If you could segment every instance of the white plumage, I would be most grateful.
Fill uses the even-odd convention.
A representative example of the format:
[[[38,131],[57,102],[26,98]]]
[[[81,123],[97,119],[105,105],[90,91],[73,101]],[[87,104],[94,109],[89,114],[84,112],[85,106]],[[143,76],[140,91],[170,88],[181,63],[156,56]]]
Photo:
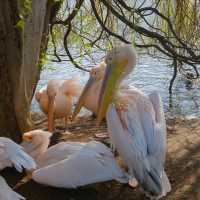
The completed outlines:
[[[130,184],[132,177],[135,177],[146,194],[153,199],[157,199],[167,194],[171,189],[170,183],[164,170],[166,147],[166,127],[163,109],[161,99],[157,93],[153,93],[147,96],[134,87],[130,88],[124,88],[120,90],[114,90],[120,86],[122,80],[132,71],[135,66],[136,60],[136,54],[134,49],[129,44],[115,49],[114,49],[108,53],[105,60],[107,65],[100,95],[99,110],[97,121],[100,122],[105,112],[107,111],[106,120],[107,118],[108,131],[113,145],[117,150],[121,156],[125,164],[128,168],[128,172],[130,177]]]
[[[8,138],[0,137],[0,170],[4,169],[6,167],[10,167],[14,166],[19,172],[22,172],[23,168],[28,170],[32,170],[36,168],[36,165],[33,159],[23,151],[23,148]],[[25,198],[15,192],[9,187],[4,179],[0,175],[0,200],[24,200]]]
[[[56,187],[69,188],[74,188],[85,185],[104,181],[113,180],[117,180],[121,182],[127,182],[128,180],[126,175],[120,168],[117,164],[113,155],[109,148],[108,148],[100,142],[92,141],[88,143],[67,142],[63,143],[50,147],[38,163],[39,169],[35,170],[32,175],[33,180],[42,184],[48,185]]]
[[[13,191],[8,185],[2,176],[0,176],[0,200],[25,200],[25,198],[19,194]]]
[[[114,105],[110,105],[107,115],[108,131],[110,135],[113,146],[118,150],[129,170],[130,177],[136,177],[146,194],[151,196],[151,194],[158,194],[156,198],[164,196],[171,190],[171,186],[167,177],[164,170],[165,155],[166,149],[166,140],[165,123],[162,112],[161,105],[160,97],[155,93],[150,95],[152,101],[155,107],[151,103],[150,98],[143,96],[144,98],[141,100],[140,98],[136,101],[134,97],[131,101],[131,95],[129,101],[128,106],[125,110],[117,111],[117,107]],[[143,99],[146,98],[146,101]],[[144,105],[145,102],[146,108]]]
[[[36,168],[36,165],[34,161],[29,155],[24,152],[22,147],[11,140],[7,138],[3,137],[0,137],[0,170],[1,170],[6,167],[10,167],[14,166],[19,172],[22,172],[23,168],[30,170]]]
[[[48,150],[42,154],[37,149],[44,145],[40,144],[39,146],[32,142],[32,139],[34,142],[34,137],[38,137],[38,134],[45,138],[44,141],[49,141],[49,135],[42,131],[37,129],[38,133],[37,134],[32,131],[25,135],[30,137],[28,142],[26,137],[22,137],[27,141],[25,149],[32,149],[40,154],[40,155],[37,161],[38,168],[32,173],[32,179],[39,183],[56,187],[70,188],[74,188],[80,186],[114,179],[124,183],[128,181],[125,171],[124,173],[117,164],[113,155],[110,149],[103,144],[99,142],[93,141],[87,143],[75,142],[62,142],[52,146]],[[32,155],[31,151],[28,152]],[[28,147],[30,144],[31,148]]]

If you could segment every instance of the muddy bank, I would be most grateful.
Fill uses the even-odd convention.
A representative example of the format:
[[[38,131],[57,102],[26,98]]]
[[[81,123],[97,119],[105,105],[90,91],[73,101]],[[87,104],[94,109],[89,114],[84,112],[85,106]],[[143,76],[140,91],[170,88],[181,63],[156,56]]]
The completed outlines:
[[[172,190],[167,197],[162,198],[168,200],[200,200],[200,118],[189,119],[179,117],[175,118],[167,118],[167,128],[168,134],[167,136],[168,148],[166,166],[166,170],[172,185]],[[30,182],[20,187],[17,191],[24,195],[29,200],[57,200],[55,199],[64,200],[110,200],[114,199],[125,200],[142,200],[146,198],[141,193],[138,188],[133,190],[126,185],[122,185],[112,180],[111,182],[99,183],[76,189],[59,189],[43,186],[33,182]],[[52,139],[52,143],[56,143],[60,141],[89,141],[95,139],[94,134],[99,133],[106,132],[106,126],[105,121],[98,130],[95,125],[95,120],[90,117],[83,117],[76,120],[76,121],[68,125],[68,132],[64,130],[62,121],[57,121],[56,126],[56,130],[53,138]],[[1,173],[7,179],[9,184],[12,186],[17,183],[21,176],[12,169],[6,169]],[[33,119],[37,122],[36,128],[46,128],[46,121],[39,125],[38,122],[41,121],[41,116],[33,115]],[[104,142],[109,143],[109,140]]]

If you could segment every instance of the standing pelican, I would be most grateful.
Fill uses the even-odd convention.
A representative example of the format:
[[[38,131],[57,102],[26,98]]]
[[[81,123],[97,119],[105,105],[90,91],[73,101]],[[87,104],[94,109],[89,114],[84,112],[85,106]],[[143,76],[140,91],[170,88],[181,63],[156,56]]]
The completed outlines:
[[[99,142],[93,141],[87,143],[75,142],[62,142],[50,147],[42,156],[37,149],[41,149],[41,146],[46,146],[47,143],[38,145],[33,141],[40,136],[47,139],[43,141],[49,141],[49,135],[44,132],[39,131],[37,135],[33,132],[28,133],[30,134],[25,134],[23,138],[27,145],[30,144],[30,146],[34,152],[38,152],[40,154],[39,159],[36,160],[38,168],[32,172],[32,179],[39,183],[56,187],[69,188],[75,188],[79,186],[83,186],[88,184],[111,180],[115,179],[121,182],[128,182],[127,176],[125,172],[123,172],[117,164],[112,153],[110,149],[103,144]],[[24,180],[28,181],[26,176]],[[30,156],[32,153],[30,150]]]
[[[95,114],[97,114],[98,110],[98,105],[100,93],[103,81],[103,78],[105,73],[106,65],[105,61],[103,61],[91,69],[89,79],[84,88],[82,91],[82,92],[77,103],[74,111],[72,116],[72,120],[74,120],[77,115],[80,111],[83,106]],[[108,134],[106,133],[99,133],[94,135],[98,138],[104,139],[108,137]],[[121,90],[128,88],[124,85],[121,85],[120,87],[120,91]]]
[[[36,165],[33,159],[23,151],[23,148],[9,139],[8,138],[0,137],[0,168],[1,170],[5,168],[6,167],[10,167],[14,166],[19,172],[22,172],[23,168],[28,169],[26,170],[31,170],[36,168]],[[9,187],[4,179],[0,176],[0,199],[3,200],[24,200],[25,198],[15,192]]]
[[[166,149],[166,127],[162,105],[160,97],[156,92],[147,96],[137,89],[136,88],[119,90],[118,89],[122,81],[133,69],[136,63],[136,52],[129,44],[118,48],[115,48],[108,53],[105,60],[107,65],[101,90],[97,120],[97,125],[99,125],[102,119],[106,114],[108,129],[113,145],[118,151],[128,168],[130,177],[129,183],[132,185],[131,177],[135,177],[146,194],[154,198],[158,198],[165,195],[171,190],[169,181],[165,173],[164,168]]]
[[[74,119],[81,109],[81,107],[85,107],[86,108],[95,114],[97,114],[98,108],[98,104],[99,96],[103,78],[104,76],[106,65],[104,61],[103,61],[91,69],[89,79],[84,88],[81,95],[80,96],[76,106],[75,110],[73,114],[72,119]]]
[[[65,127],[66,129],[67,122],[71,115],[72,106],[73,102],[73,98],[74,98],[78,97],[81,91],[81,88],[76,77],[71,79],[67,80],[50,80],[47,85],[43,87],[40,91],[36,92],[36,93],[35,97],[39,104],[41,109],[44,113],[48,115],[48,130],[52,132],[54,128],[54,119],[57,118],[64,118],[65,120]]]
[[[72,116],[72,121],[80,111],[83,106],[95,114],[97,114],[98,110],[98,107],[99,97],[103,81],[103,78],[105,73],[106,65],[105,61],[103,61],[96,66],[92,68],[90,72],[90,76],[88,81],[83,89],[75,108],[75,109]],[[124,85],[120,85],[120,90],[123,90],[128,88],[128,87]]]

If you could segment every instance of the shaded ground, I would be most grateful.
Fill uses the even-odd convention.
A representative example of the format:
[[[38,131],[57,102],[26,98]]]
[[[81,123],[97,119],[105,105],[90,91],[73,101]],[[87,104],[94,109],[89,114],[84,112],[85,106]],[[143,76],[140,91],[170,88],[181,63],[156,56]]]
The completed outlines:
[[[200,200],[200,118],[193,119],[175,118],[167,120],[168,128],[168,149],[166,166],[166,170],[172,185],[172,190],[167,197],[164,197],[165,200]],[[133,190],[126,185],[121,185],[115,181],[90,185],[85,187],[81,187],[77,189],[58,189],[37,184],[32,181],[20,187],[17,191],[24,195],[29,200],[103,200],[142,200],[146,199],[138,189]],[[100,128],[96,129],[94,121],[92,118],[79,118],[76,122],[69,125],[68,129],[71,133],[62,134],[64,131],[61,123],[57,123],[57,130],[53,138],[52,144],[53,143],[63,140],[78,141],[88,141],[94,139],[94,134],[98,132],[101,133],[106,131],[105,122]],[[14,169],[7,169],[1,172],[11,186],[15,185],[22,175],[17,174]],[[36,127],[44,127],[45,123]]]

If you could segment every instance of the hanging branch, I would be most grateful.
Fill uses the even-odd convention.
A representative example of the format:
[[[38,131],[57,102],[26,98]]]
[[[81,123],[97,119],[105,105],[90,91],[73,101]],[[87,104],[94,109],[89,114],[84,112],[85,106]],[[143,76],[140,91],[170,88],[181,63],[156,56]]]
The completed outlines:
[[[175,58],[172,65],[174,66],[174,70],[173,75],[170,81],[169,90],[169,94],[172,94],[172,90],[173,84],[176,78],[178,69],[178,63],[176,59]]]
[[[101,50],[106,49],[101,43],[105,41],[110,41],[114,38],[121,41],[121,42],[130,44],[131,42],[130,36],[125,32],[130,31],[134,31],[138,35],[143,38],[153,39],[148,43],[146,43],[145,39],[134,41],[135,46],[141,48],[150,50],[155,49],[162,53],[164,56],[173,60],[174,68],[173,76],[170,82],[169,91],[171,94],[174,81],[178,72],[190,79],[195,79],[199,78],[198,64],[200,64],[199,43],[184,39],[176,30],[174,23],[170,17],[165,16],[159,9],[160,0],[147,7],[145,3],[148,0],[143,0],[140,5],[135,4],[131,6],[124,0],[98,0],[100,1],[90,0],[91,8],[88,5],[88,1],[80,0],[76,0],[75,5],[68,17],[63,20],[61,19],[53,20],[51,26],[52,30],[54,25],[60,25],[66,29],[64,36],[64,47],[67,55],[75,67],[85,71],[90,71],[80,66],[76,61],[76,58],[72,56],[69,46],[69,39],[70,35],[75,34],[81,40],[81,48],[88,54],[86,44]],[[81,25],[77,23],[80,18],[76,18],[77,13],[85,11],[87,17],[92,17],[92,23],[98,23],[94,29],[89,26],[85,28],[85,22],[81,17]],[[158,26],[154,22],[152,23],[147,19],[151,16],[156,17],[163,22],[167,26],[169,33],[165,31],[162,27]],[[56,46],[54,38],[52,36],[52,40],[54,47],[54,54],[58,60],[60,58],[56,51]],[[111,19],[116,21],[122,28],[118,29],[113,26]],[[184,66],[190,66],[190,69],[193,70],[193,75],[189,77],[187,72],[188,68]],[[52,31],[51,29],[51,35],[53,36]],[[138,22],[142,21],[142,24]],[[196,35],[195,38],[199,38]]]
[[[77,0],[75,6],[73,10],[68,16],[65,20],[55,20],[51,25],[51,29],[53,29],[53,26],[57,24],[57,25],[59,24],[64,26],[68,29],[67,30],[64,36],[64,47],[67,55],[74,66],[79,69],[84,71],[89,72],[90,70],[84,68],[79,65],[73,58],[73,57],[70,52],[68,48],[67,41],[67,40],[72,28],[72,24],[71,26],[73,20],[77,14],[79,10],[80,9],[82,4],[83,4],[84,0]],[[55,47],[54,49],[54,54],[55,52]],[[56,54],[55,55],[56,57]]]
[[[62,62],[62,61],[58,54],[57,53],[57,49],[54,36],[53,31],[53,26],[50,26],[50,33],[53,45],[54,56],[58,59],[57,60],[56,62]]]
[[[84,71],[89,72],[90,70],[84,68],[79,65],[73,58],[68,48],[67,41],[69,35],[71,31],[72,26],[70,25],[72,24],[68,24],[68,27],[64,37],[64,47],[67,54],[67,55],[72,63],[75,67]]]
[[[153,30],[149,30],[144,27],[137,25],[133,22],[129,21],[127,18],[122,15],[109,3],[112,3],[105,0],[101,0],[101,1],[111,12],[116,18],[127,25],[138,33],[147,37],[152,38],[157,40],[158,42],[162,47],[162,48],[154,44],[152,45],[136,45],[139,47],[155,47],[161,52],[175,60],[174,65],[174,73],[172,78],[170,82],[169,90],[170,94],[172,91],[172,87],[175,79],[177,75],[177,62],[180,63],[184,63],[190,65],[193,69],[196,75],[197,76],[191,76],[191,78],[195,79],[199,78],[199,73],[197,68],[194,64],[200,64],[200,55],[196,55],[196,51],[194,50],[178,37],[169,18],[166,17],[155,8],[149,7],[140,8],[135,10],[127,5],[123,0],[119,0],[118,3],[122,5],[124,9],[125,9],[130,12],[134,12],[140,15],[141,16],[145,16],[144,12],[147,11],[151,11],[151,15],[153,13],[157,15],[167,22],[174,39],[179,43],[179,46],[175,45],[175,43],[169,40],[169,38],[160,34],[156,27],[150,26]],[[182,49],[186,52],[187,52],[187,55],[182,54],[183,51],[179,51]],[[181,69],[183,65],[180,65]],[[157,30],[156,33],[154,30]],[[93,2],[93,0],[90,1]],[[149,23],[146,24],[149,25]]]
[[[121,41],[128,44],[129,42],[129,44],[132,43],[126,40],[126,39],[119,35],[113,32],[108,28],[106,26],[103,22],[98,14],[98,12],[97,12],[94,0],[90,0],[93,11],[96,18],[98,22],[103,29],[105,31],[110,35],[115,37]]]

